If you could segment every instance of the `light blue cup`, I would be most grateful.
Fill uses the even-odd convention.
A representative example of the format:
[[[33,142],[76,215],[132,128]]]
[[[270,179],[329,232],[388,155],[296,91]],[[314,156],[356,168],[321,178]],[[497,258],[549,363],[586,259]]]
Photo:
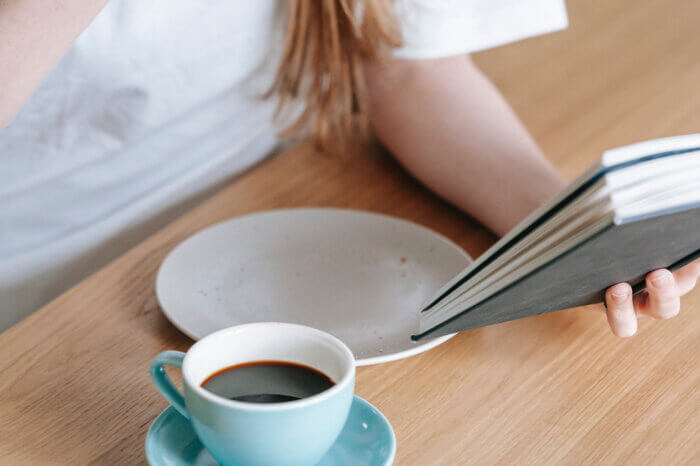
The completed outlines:
[[[344,425],[352,403],[355,377],[355,364],[353,354],[340,340],[322,331],[299,325],[280,323],[255,323],[228,328],[209,335],[192,346],[188,352],[166,351],[157,356],[151,364],[151,376],[158,389],[177,410],[190,421],[198,437],[211,454],[223,465],[309,466],[317,463],[336,440]],[[264,360],[287,361],[311,366],[329,376],[336,383],[332,388],[311,397],[283,403],[259,404],[235,401],[220,397],[202,388],[201,383],[210,375],[229,366],[247,362]],[[178,391],[165,372],[166,365],[182,368],[184,395]]]

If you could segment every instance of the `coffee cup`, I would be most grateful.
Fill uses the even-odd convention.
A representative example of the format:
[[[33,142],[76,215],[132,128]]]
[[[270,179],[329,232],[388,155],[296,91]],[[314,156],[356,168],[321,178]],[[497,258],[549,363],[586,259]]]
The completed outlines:
[[[283,323],[253,323],[233,327],[218,331],[198,341],[186,352],[166,351],[157,356],[151,364],[151,375],[157,388],[176,410],[190,421],[200,441],[221,464],[239,464],[289,466],[316,464],[333,444],[344,426],[352,403],[355,377],[355,361],[352,353],[346,345],[330,334],[305,326]],[[214,375],[229,368],[262,361],[275,361],[303,366],[324,374],[333,382],[332,386],[316,394],[291,401],[268,403],[259,403],[230,399],[210,391],[201,385]],[[169,365],[182,369],[183,393],[177,389],[166,373],[164,367]]]

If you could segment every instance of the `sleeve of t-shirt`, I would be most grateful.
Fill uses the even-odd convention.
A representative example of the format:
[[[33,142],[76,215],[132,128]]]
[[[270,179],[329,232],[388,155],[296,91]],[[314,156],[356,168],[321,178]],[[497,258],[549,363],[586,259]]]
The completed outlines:
[[[404,45],[394,50],[394,57],[408,59],[422,59],[437,58],[474,52],[539,35],[564,29],[569,25],[564,0],[395,0],[395,7]]]

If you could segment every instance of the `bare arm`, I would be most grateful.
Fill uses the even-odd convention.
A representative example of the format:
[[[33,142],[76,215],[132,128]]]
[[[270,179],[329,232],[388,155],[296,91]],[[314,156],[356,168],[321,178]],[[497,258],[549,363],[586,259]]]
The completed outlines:
[[[367,65],[366,71],[369,90],[372,124],[379,139],[411,173],[442,197],[466,211],[499,235],[503,235],[543,202],[563,188],[565,184],[537,146],[498,91],[465,55],[435,60],[411,61],[394,60],[381,64]]]
[[[42,81],[47,74],[65,53],[73,42],[106,4],[108,0],[0,0],[0,131],[6,126]]]
[[[504,234],[543,202],[563,188],[564,184],[497,90],[476,68],[467,57],[462,56],[430,61],[394,61],[366,66],[370,100],[370,117],[378,138],[410,172],[438,194],[472,215],[499,235]],[[606,308],[600,305],[590,307],[606,312],[611,329],[617,336],[631,336],[637,331],[637,316],[665,319],[676,315],[680,308],[680,296],[692,290],[700,276],[700,259],[673,273],[661,268],[647,275],[647,290],[633,297],[630,285],[624,282],[610,287],[606,294]]]

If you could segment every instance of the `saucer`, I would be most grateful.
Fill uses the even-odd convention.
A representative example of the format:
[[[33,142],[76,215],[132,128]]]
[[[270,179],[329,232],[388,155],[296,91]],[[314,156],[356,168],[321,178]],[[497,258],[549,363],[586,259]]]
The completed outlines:
[[[165,316],[182,332],[196,340],[227,327],[253,322],[287,322],[313,327],[336,336],[352,350],[358,366],[387,362],[423,352],[447,340],[449,336],[413,342],[409,336],[418,332],[421,306],[441,287],[469,264],[471,260],[459,246],[435,232],[412,222],[373,213],[341,209],[304,208],[266,211],[233,218],[200,231],[184,241],[169,254],[160,267],[156,282],[156,295]]]
[[[383,414],[369,403],[355,395],[348,419],[339,437],[317,466],[355,465],[362,466],[383,466],[393,464],[396,450],[396,441],[392,427]],[[218,464],[198,440],[189,422],[171,406],[162,412],[151,425],[146,438],[146,457],[151,466],[212,466]]]

